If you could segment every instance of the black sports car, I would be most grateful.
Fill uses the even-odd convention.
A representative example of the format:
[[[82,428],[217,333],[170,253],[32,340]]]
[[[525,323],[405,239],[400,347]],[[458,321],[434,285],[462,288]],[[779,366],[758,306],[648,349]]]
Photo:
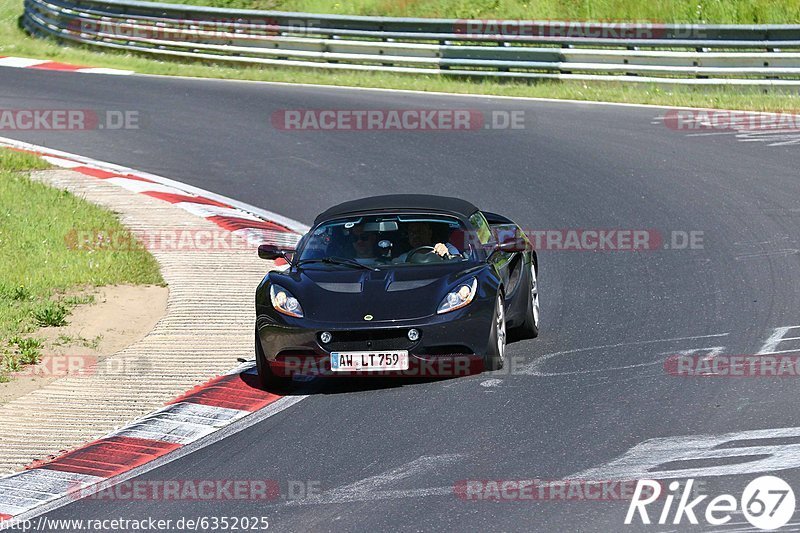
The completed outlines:
[[[536,253],[521,228],[505,217],[482,211],[465,200],[427,195],[387,195],[347,202],[328,209],[317,217],[311,230],[300,241],[295,251],[261,244],[258,256],[267,260],[286,259],[289,265],[281,271],[270,271],[256,290],[256,318],[255,345],[258,373],[264,386],[277,385],[294,374],[434,376],[467,374],[478,366],[495,371],[504,365],[507,334],[512,327],[521,339],[538,336],[539,308]]]

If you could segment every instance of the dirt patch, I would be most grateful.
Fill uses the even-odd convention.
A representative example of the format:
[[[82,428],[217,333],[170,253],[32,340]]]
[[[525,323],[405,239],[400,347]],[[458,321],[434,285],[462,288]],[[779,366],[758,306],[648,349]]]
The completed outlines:
[[[93,295],[93,303],[75,306],[68,318],[67,326],[42,328],[29,336],[43,339],[42,363],[27,368],[22,373],[11,374],[12,380],[7,383],[0,383],[0,404],[5,403],[42,387],[68,374],[78,372],[84,367],[94,362],[103,360],[141,339],[150,332],[165,313],[169,291],[166,287],[121,285],[98,288],[80,295]]]

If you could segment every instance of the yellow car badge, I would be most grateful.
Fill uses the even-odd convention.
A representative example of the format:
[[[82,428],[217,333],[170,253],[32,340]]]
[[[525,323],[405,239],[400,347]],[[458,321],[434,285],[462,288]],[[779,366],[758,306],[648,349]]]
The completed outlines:
[[[369,321],[371,321],[374,317],[372,316],[374,315],[368,314],[364,316],[364,320]]]

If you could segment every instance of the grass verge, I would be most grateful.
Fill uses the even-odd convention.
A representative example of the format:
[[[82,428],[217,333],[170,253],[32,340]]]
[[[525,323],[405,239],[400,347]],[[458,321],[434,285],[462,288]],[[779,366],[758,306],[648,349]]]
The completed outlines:
[[[23,365],[37,363],[42,345],[40,340],[30,336],[40,327],[57,327],[67,323],[70,310],[74,306],[91,302],[91,298],[75,296],[74,292],[82,288],[119,284],[163,284],[158,263],[146,250],[94,253],[89,250],[73,250],[68,245],[68,237],[76,231],[101,228],[116,232],[127,232],[113,213],[67,193],[29,179],[29,172],[48,168],[47,162],[29,154],[0,149],[0,288],[0,381],[7,381],[9,372],[18,371]]]
[[[116,51],[100,52],[83,47],[65,46],[53,40],[45,40],[30,37],[18,27],[17,20],[22,13],[22,2],[15,1],[0,5],[0,55],[49,59],[81,65],[132,70],[145,74],[347,86],[400,89],[468,94],[477,94],[617,102],[762,111],[795,111],[798,105],[798,97],[790,92],[778,89],[734,87],[669,87],[661,85],[602,82],[552,81],[524,82],[448,78],[438,75],[411,75],[369,71],[359,72],[332,71],[284,67],[232,67],[219,64],[188,63],[162,60]],[[263,7],[302,8],[300,4],[282,4]],[[792,19],[788,14],[785,22]],[[226,4],[212,0],[218,5]],[[787,13],[793,12],[787,6]]]

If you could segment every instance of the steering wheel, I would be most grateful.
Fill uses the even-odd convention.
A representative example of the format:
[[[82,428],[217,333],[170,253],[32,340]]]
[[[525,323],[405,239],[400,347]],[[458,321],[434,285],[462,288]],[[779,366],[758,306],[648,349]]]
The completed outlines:
[[[432,246],[421,246],[411,250],[407,253],[406,260],[407,262],[411,262],[424,263],[431,262],[432,256],[431,258],[431,254],[440,260],[444,259],[442,257],[435,253],[435,248]],[[412,256],[413,258],[416,254],[420,254],[425,252],[426,256],[417,261],[412,261]]]

